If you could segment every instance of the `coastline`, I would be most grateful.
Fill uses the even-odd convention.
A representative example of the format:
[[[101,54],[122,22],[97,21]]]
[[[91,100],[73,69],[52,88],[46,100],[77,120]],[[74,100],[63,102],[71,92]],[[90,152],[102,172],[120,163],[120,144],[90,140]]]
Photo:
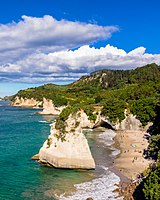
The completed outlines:
[[[124,196],[126,192],[126,189],[124,194],[122,190],[120,189],[126,187],[131,184],[131,180],[137,178],[137,175],[144,171],[144,167],[148,166],[149,162],[143,158],[142,153],[143,155],[143,149],[147,147],[148,143],[143,137],[143,136],[145,132],[139,131],[135,131],[131,130],[133,131],[115,131],[116,135],[113,139],[114,140],[112,144],[111,143],[111,148],[120,150],[119,154],[114,156],[113,167],[108,169],[110,170],[110,171],[115,173],[120,179],[120,180],[119,184],[114,185],[118,187],[115,190],[116,193],[119,192],[120,196]],[[83,187],[84,187],[88,186],[82,183],[83,184],[78,184],[78,187],[84,186],[81,188],[84,189]],[[133,144],[137,145],[136,148],[130,145]],[[145,161],[147,161],[147,165],[146,163]],[[134,162],[131,161],[135,160],[134,161]],[[136,185],[137,184],[133,185],[136,186]]]
[[[120,154],[117,155],[114,161],[115,174],[117,170],[120,177],[121,181],[118,186],[120,187],[115,191],[117,192],[127,200],[128,199],[134,199],[133,196],[134,195],[138,196],[140,194],[135,194],[135,190],[138,185],[139,185],[140,181],[141,174],[148,166],[152,162],[144,158],[143,153],[145,149],[147,149],[148,144],[148,140],[146,139],[145,139],[144,135],[147,131],[133,130],[127,130],[123,131],[116,131],[116,135],[114,138],[115,143],[113,145],[115,148],[120,150]],[[123,178],[126,177],[126,180]]]
[[[139,175],[149,166],[150,162],[150,161],[144,158],[143,153],[146,148],[147,150],[148,143],[147,139],[144,138],[145,131],[137,131],[131,130],[127,130],[125,131],[117,131],[117,133],[114,139],[116,148],[120,149],[120,154],[116,157],[115,162],[115,166],[122,174],[130,179],[136,180]]]
[[[96,164],[96,169],[93,171],[88,171],[88,173],[92,173],[93,174],[91,178],[91,180],[85,181],[74,185],[74,189],[69,192],[71,194],[65,194],[60,195],[58,199],[65,200],[77,200],[81,199],[86,200],[87,198],[91,198],[97,200],[108,199],[115,200],[113,199],[121,200],[123,199],[119,192],[119,184],[123,181],[130,181],[126,177],[121,174],[114,166],[114,160],[116,156],[119,152],[113,145],[114,145],[114,141],[113,139],[116,133],[113,131],[109,129],[99,129],[101,128],[94,130],[94,133],[87,133],[87,137],[90,141],[92,143],[91,147],[94,157]],[[94,145],[95,149],[94,150],[92,145]]]

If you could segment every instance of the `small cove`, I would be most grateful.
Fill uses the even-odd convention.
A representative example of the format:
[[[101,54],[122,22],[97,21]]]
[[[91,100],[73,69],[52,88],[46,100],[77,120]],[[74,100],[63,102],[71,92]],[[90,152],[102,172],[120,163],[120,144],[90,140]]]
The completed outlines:
[[[0,182],[0,200],[17,200],[28,199],[33,200],[37,199],[42,200],[56,199],[55,195],[62,199],[67,199],[61,194],[71,194],[72,191],[76,193],[67,198],[77,200],[81,200],[85,199],[85,194],[88,198],[92,193],[93,196],[98,195],[95,199],[107,200],[111,197],[116,198],[116,194],[113,193],[115,183],[119,182],[119,177],[114,174],[110,169],[112,166],[114,149],[102,142],[103,138],[99,139],[100,132],[99,130],[95,130],[86,134],[93,155],[97,165],[96,170],[82,171],[84,170],[72,170],[56,169],[43,166],[29,159],[40,150],[39,149],[48,136],[50,131],[49,121],[55,119],[50,116],[45,117],[40,115],[36,115],[37,109],[13,107],[7,105],[7,102],[1,102],[0,111],[0,173],[1,177]],[[106,197],[106,192],[110,197]],[[94,190],[98,193],[93,194]],[[73,189],[75,184],[75,190]]]

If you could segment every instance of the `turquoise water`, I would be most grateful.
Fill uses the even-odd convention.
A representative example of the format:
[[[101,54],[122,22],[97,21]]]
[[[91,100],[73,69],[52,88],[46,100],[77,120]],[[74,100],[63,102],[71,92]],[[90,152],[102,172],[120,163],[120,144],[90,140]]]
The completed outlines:
[[[88,134],[89,141],[93,155],[96,161],[97,166],[95,170],[86,171],[70,170],[56,169],[43,166],[32,160],[31,157],[38,152],[43,143],[49,135],[50,129],[49,123],[47,123],[47,120],[53,120],[55,117],[46,117],[35,114],[38,110],[34,109],[14,107],[9,106],[7,102],[0,102],[0,200],[45,200],[56,199],[55,195],[59,196],[64,193],[70,194],[74,189],[73,185],[89,181],[103,175],[104,170],[102,166],[108,167],[107,166],[111,165],[112,160],[110,156],[107,156],[112,152],[109,148],[103,147],[97,142],[96,135]],[[78,200],[82,200],[82,197],[77,197]],[[103,199],[107,200],[108,198]]]

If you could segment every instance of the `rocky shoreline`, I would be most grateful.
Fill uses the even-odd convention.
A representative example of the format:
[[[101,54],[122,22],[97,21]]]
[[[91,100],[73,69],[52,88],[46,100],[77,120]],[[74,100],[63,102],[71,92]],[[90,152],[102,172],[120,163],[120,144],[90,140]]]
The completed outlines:
[[[58,130],[55,129],[55,124],[51,124],[51,133],[48,138],[45,142],[40,150],[38,155],[32,157],[32,159],[38,160],[39,162],[48,166],[51,166],[59,168],[73,168],[94,169],[95,167],[94,159],[93,159],[86,139],[82,132],[83,127],[94,128],[100,126],[108,125],[113,129],[117,130],[115,138],[114,137],[115,142],[114,146],[120,150],[121,152],[116,158],[114,162],[114,169],[116,174],[121,178],[121,182],[118,189],[120,196],[123,195],[125,200],[132,199],[134,190],[138,183],[137,178],[145,169],[149,165],[149,161],[144,159],[143,155],[143,151],[147,148],[148,142],[145,138],[146,131],[142,130],[140,121],[135,118],[132,114],[126,115],[126,117],[121,123],[117,124],[112,124],[106,119],[99,115],[97,115],[97,119],[94,124],[89,120],[87,114],[82,110],[66,119],[66,125],[65,129],[66,133],[64,139],[62,133]],[[43,111],[39,113],[45,115],[50,114],[55,115],[59,115],[64,108],[56,108],[51,100],[46,100],[44,97],[43,102],[38,102],[33,99],[30,100],[18,99],[11,105],[20,106],[24,106],[28,105],[34,107],[38,105],[43,104]],[[78,126],[76,125],[78,121]],[[83,149],[80,147],[83,146]]]

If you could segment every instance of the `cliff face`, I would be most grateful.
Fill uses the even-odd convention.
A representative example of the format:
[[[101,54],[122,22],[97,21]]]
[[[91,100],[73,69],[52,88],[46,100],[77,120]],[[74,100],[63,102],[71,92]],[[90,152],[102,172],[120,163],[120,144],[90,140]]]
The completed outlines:
[[[57,107],[55,107],[52,101],[53,100],[48,100],[45,98],[43,98],[43,111],[41,112],[39,112],[39,114],[46,115],[59,115],[61,111],[65,108],[65,106]]]
[[[125,119],[120,122],[114,123],[110,122],[107,117],[102,116],[98,116],[97,119],[98,119],[95,124],[94,127],[95,128],[101,126],[103,126],[109,129],[120,130],[140,130],[142,129],[142,125],[140,121],[137,119],[135,118],[137,117],[132,114],[130,114],[126,115],[125,113]]]
[[[123,122],[115,124],[115,129],[118,130],[134,130],[136,131],[142,129],[142,125],[140,121],[138,119],[137,120],[135,116],[132,115],[134,114],[130,114],[123,120],[121,121]]]
[[[74,114],[70,114],[68,118],[65,122],[65,130],[63,134],[60,130],[55,130],[55,124],[51,124],[51,130],[50,134],[48,138],[44,143],[42,147],[39,152],[39,158],[42,163],[47,163],[55,167],[62,168],[74,168],[95,169],[95,163],[90,151],[89,146],[87,140],[82,132],[83,128],[92,128],[100,126],[111,128],[117,130],[137,130],[141,129],[141,125],[140,121],[135,118],[132,114],[126,115],[126,118],[120,123],[113,124],[103,117],[98,114],[95,122],[91,122],[86,114],[83,110],[81,110]]]
[[[48,100],[45,98],[43,98],[43,101],[38,101],[33,98],[29,99],[17,96],[16,96],[14,100],[14,102],[13,100],[11,104],[12,106],[27,107],[33,107],[37,108],[42,107],[43,104],[43,111],[39,112],[39,114],[46,115],[59,115],[61,111],[65,108],[65,106],[57,107],[55,107],[52,101],[53,100]]]
[[[33,98],[29,99],[17,96],[16,96],[14,100],[11,104],[13,106],[28,107],[38,107],[42,105],[42,102],[38,101]]]
[[[39,158],[41,162],[49,163],[55,167],[62,168],[73,168],[94,169],[95,167],[95,163],[90,151],[89,146],[87,140],[82,132],[82,127],[87,127],[91,125],[86,114],[82,111],[80,111],[74,115],[70,115],[66,123],[65,133],[61,133],[60,131],[55,129],[55,124],[52,124],[51,129],[51,133],[50,135],[43,145],[39,152]]]

